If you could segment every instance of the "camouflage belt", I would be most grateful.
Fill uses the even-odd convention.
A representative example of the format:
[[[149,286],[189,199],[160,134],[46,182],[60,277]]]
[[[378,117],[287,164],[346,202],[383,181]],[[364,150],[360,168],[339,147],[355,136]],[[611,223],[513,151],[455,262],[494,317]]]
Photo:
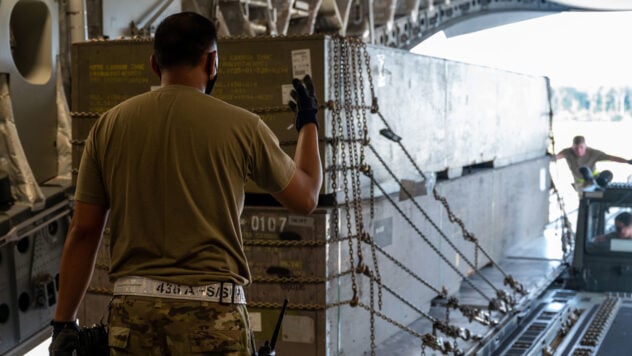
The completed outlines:
[[[192,286],[166,282],[147,278],[133,276],[135,277],[125,277],[119,278],[114,284],[113,295],[125,295],[144,296],[166,298],[215,302],[226,304],[246,304],[245,294],[242,286],[229,282],[224,282],[201,286]]]

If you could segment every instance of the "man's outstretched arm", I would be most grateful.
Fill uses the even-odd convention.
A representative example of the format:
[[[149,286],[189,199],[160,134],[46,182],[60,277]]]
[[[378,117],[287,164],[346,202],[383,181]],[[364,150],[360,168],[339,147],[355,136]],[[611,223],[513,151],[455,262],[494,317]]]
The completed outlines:
[[[561,151],[554,156],[555,160],[562,159],[560,158],[565,158],[565,156],[564,151]]]
[[[607,160],[617,162],[624,163],[628,163],[632,164],[632,160],[630,160],[620,157],[611,155],[607,155]]]

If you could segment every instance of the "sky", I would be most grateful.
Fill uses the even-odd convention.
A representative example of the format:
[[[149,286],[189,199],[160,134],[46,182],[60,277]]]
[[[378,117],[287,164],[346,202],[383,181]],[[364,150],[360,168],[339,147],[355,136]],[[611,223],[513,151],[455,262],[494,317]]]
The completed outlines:
[[[544,75],[550,77],[552,86],[573,86],[581,88],[589,88],[597,86],[632,86],[632,42],[630,38],[632,31],[632,11],[628,12],[565,12],[542,16],[510,24],[447,38],[443,32],[437,33],[414,48],[411,52],[536,75]],[[502,14],[485,16],[507,16]]]

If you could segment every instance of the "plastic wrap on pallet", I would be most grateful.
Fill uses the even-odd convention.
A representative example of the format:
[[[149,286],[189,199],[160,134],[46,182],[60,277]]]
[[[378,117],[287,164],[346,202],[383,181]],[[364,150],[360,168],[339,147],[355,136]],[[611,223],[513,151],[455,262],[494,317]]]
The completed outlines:
[[[56,91],[57,95],[56,99],[57,107],[57,138],[56,143],[58,158],[58,176],[70,179],[72,161],[71,144],[71,119],[70,112],[63,85],[63,77],[61,71],[61,65],[58,60],[57,69],[57,76]]]
[[[12,193],[18,201],[31,205],[34,210],[38,210],[44,207],[45,198],[34,176],[21,144],[15,123],[12,107],[8,79],[7,74],[0,74],[0,120],[0,133],[2,140],[0,163],[0,168],[4,160],[7,167],[12,187]]]

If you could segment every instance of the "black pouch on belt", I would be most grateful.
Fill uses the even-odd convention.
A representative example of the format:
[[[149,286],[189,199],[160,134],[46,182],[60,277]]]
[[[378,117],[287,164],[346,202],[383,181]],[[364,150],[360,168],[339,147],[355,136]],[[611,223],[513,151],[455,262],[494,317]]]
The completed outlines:
[[[79,331],[79,345],[77,348],[77,356],[109,356],[108,331],[107,325],[100,323],[101,324],[96,324],[91,327],[81,327]]]

